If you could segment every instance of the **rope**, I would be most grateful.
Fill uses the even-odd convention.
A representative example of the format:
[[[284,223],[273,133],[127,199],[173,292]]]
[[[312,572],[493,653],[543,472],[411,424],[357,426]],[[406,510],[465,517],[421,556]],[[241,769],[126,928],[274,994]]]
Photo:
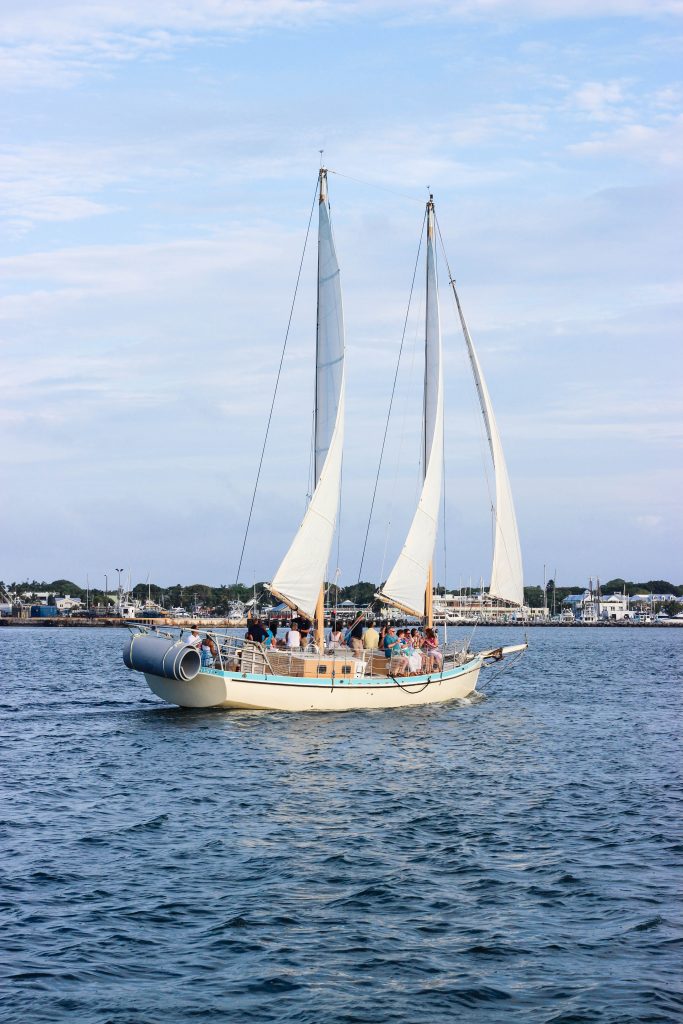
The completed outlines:
[[[299,287],[315,204],[318,198],[319,182],[318,178],[307,226],[302,254],[299,266],[283,345],[281,354],[268,418],[252,496],[243,541],[235,580],[238,584],[241,570],[257,492],[265,454],[278,389],[292,321],[294,309]]]
[[[358,583],[361,583],[363,565],[367,546],[380,475],[396,388],[397,381],[405,339],[412,298],[418,266],[426,218],[427,214],[425,210],[416,259],[411,284],[408,303],[405,316],[398,357],[392,387],[390,400],[381,447],[379,461],[372,496],[371,503],[358,573]]]
[[[338,171],[328,168],[328,173],[335,174],[336,176],[344,178],[366,186],[378,189],[392,195],[415,202],[424,203],[422,199],[402,193],[396,191],[366,180],[356,178]]]
[[[447,482],[446,473],[445,444],[442,451],[443,494],[443,557],[444,577],[443,581],[444,593],[444,644],[448,643],[448,611],[445,596],[448,592],[447,583],[447,509],[446,486]]]
[[[397,677],[390,675],[390,677],[399,688],[412,695],[417,695],[429,686],[432,682],[431,676],[427,679],[425,683],[421,685],[420,689],[411,690],[405,685],[400,683]]]
[[[493,671],[487,682],[495,681],[501,676],[512,669],[521,659],[526,653],[526,651],[520,651],[511,657],[503,658],[498,667],[494,668],[490,665],[485,666]],[[479,692],[484,693],[483,687],[480,687]]]

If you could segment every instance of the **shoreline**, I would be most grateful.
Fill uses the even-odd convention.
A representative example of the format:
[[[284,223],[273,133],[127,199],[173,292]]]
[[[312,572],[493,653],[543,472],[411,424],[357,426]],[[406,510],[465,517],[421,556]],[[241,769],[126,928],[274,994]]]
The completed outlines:
[[[246,620],[240,621],[222,619],[144,620],[112,618],[75,618],[71,617],[33,618],[1,617],[0,627],[75,628],[127,628],[138,625],[191,629],[195,627],[205,629],[239,629],[246,628]],[[598,622],[506,621],[484,620],[465,620],[447,623],[449,628],[484,626],[531,629],[540,628],[660,628],[683,627],[683,619],[665,622],[603,621]],[[396,626],[410,625],[402,621],[392,620]],[[439,624],[436,628],[443,628],[443,624]]]

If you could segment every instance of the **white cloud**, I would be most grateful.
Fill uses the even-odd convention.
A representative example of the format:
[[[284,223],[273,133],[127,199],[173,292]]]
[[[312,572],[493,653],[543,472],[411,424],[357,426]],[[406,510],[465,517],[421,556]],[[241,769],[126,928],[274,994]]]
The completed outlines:
[[[641,515],[634,517],[633,521],[637,526],[647,530],[655,529],[662,525],[663,521],[663,516],[649,514],[647,515]]]
[[[179,47],[188,46],[210,33],[215,42],[223,35],[235,37],[269,28],[309,28],[313,23],[364,20],[372,16],[392,21],[419,22],[478,20],[498,22],[502,20],[547,22],[556,19],[593,19],[603,17],[652,19],[683,14],[683,0],[422,0],[417,6],[413,0],[194,0],[190,3],[174,0],[160,4],[123,0],[26,0],[21,4],[4,4],[0,10],[0,80],[10,87],[23,87],[34,84],[70,85],[84,75],[103,72],[106,67],[138,59],[165,59]]]
[[[663,126],[659,127],[642,124],[631,124],[623,126],[612,133],[568,146],[568,150],[577,156],[586,157],[625,157],[638,162],[650,164],[654,163],[664,168],[676,169],[683,164],[683,116],[679,116]]]
[[[595,120],[602,121],[611,121],[618,117],[624,117],[622,107],[625,99],[623,83],[618,81],[610,81],[608,82],[587,82],[574,92],[574,98],[576,105],[590,117]]]

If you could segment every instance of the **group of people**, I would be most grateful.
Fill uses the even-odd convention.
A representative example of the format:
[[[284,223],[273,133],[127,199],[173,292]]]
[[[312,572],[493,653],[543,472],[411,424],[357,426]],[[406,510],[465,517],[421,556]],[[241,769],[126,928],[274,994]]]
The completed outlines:
[[[244,639],[263,644],[267,649],[277,645],[276,639],[278,627],[276,623],[265,623],[259,618],[247,621],[247,630]]]
[[[382,652],[390,662],[391,675],[420,675],[440,671],[442,663],[442,656],[435,631],[427,627],[422,634],[417,628],[399,628],[383,624],[378,631],[375,622],[371,620],[366,627],[361,619],[345,628],[334,622],[326,638],[326,650],[330,652],[347,648],[358,654],[375,651]],[[304,648],[308,645],[311,624],[300,620],[293,620],[283,639],[277,639],[278,623],[264,623],[260,618],[249,620],[245,639],[261,644],[267,649],[279,647],[292,651]],[[214,667],[219,653],[216,642],[210,634],[201,635],[195,627],[186,642],[197,647],[201,656],[202,667]]]
[[[418,675],[441,671],[442,657],[435,631],[431,628],[426,628],[423,634],[416,628],[410,629],[406,628],[397,630],[392,626],[388,626],[385,631],[382,644],[386,658],[390,659],[392,675]]]
[[[346,646],[357,653],[376,650],[383,651],[386,658],[391,660],[391,674],[410,675],[424,674],[441,670],[442,657],[435,631],[427,627],[423,634],[416,628],[404,628],[396,630],[393,626],[382,625],[378,632],[372,620],[365,628],[362,619],[352,624],[345,632],[335,625],[331,628],[327,642],[327,650],[335,650]]]
[[[189,636],[186,641],[188,644],[197,648],[200,654],[202,667],[214,667],[219,654],[218,646],[212,636],[208,634],[201,636],[197,628],[193,628],[190,632]]]

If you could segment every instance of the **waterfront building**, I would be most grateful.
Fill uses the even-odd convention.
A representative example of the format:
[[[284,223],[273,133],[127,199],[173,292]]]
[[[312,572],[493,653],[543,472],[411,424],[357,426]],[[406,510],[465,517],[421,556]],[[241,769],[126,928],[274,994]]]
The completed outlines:
[[[567,596],[563,602],[563,608],[569,610],[576,621],[587,623],[602,621],[619,621],[632,619],[636,616],[630,606],[629,599],[626,595],[617,593],[606,595],[599,595],[595,590],[586,590],[583,594]]]
[[[507,622],[549,619],[549,609],[545,607],[532,608],[525,605],[516,607],[493,598],[486,592],[448,592],[441,595],[434,594],[434,611],[435,621],[439,624],[456,624],[462,621],[490,621]]]

